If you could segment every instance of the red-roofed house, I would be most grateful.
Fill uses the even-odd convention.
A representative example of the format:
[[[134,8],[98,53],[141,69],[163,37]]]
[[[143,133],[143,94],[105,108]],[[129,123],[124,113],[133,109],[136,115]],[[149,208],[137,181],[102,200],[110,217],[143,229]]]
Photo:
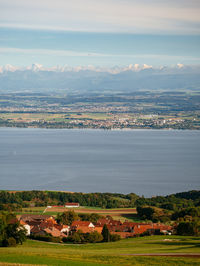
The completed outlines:
[[[95,227],[93,223],[89,221],[74,221],[71,226],[71,231],[75,231],[76,232],[80,230],[84,233],[90,233],[94,231],[95,231]]]
[[[116,226],[121,226],[122,225],[121,221],[113,220],[109,220],[109,225]]]
[[[101,234],[103,229],[103,227],[101,226],[95,226],[94,231],[96,231]]]
[[[57,224],[53,226],[56,228],[61,232],[66,234],[67,235],[68,235],[70,230],[70,226],[66,225],[63,225]]]
[[[101,218],[99,219],[98,219],[97,223],[94,225],[99,226],[104,226],[105,224],[109,224],[110,220],[109,219]]]
[[[71,226],[72,227],[76,227],[85,226],[89,228],[94,228],[95,227],[93,223],[89,221],[74,221]]]
[[[139,235],[147,231],[147,230],[152,228],[152,225],[150,224],[137,224],[139,225],[135,225],[133,229],[134,236],[135,235]]]
[[[65,234],[57,229],[56,227],[42,228],[41,228],[38,226],[34,226],[31,230],[31,234],[36,235],[45,235],[49,234],[54,237],[66,237],[66,234]]]
[[[58,228],[53,227],[51,228],[49,228],[43,229],[45,233],[46,232],[48,234],[50,234],[54,237],[66,237],[66,234],[65,234],[57,229]]]

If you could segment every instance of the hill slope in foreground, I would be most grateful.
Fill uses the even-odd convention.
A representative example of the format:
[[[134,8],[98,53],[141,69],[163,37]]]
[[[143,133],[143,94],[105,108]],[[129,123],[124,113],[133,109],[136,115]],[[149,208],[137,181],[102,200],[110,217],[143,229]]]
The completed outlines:
[[[152,237],[135,238],[123,240],[117,242],[81,245],[46,243],[30,240],[29,240],[21,246],[14,248],[0,248],[0,265],[19,265],[23,264],[36,265],[60,265],[77,266],[86,265],[91,266],[110,265],[114,266],[121,265],[178,265],[199,265],[200,261],[200,238],[189,237],[171,236],[150,236]]]

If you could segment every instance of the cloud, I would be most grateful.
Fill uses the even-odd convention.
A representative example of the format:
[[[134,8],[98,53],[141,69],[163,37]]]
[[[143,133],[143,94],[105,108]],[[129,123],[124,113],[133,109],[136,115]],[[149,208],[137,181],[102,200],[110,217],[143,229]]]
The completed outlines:
[[[160,0],[103,0],[75,0],[71,1],[61,0],[14,0],[0,0],[1,17],[0,22],[0,27],[13,27],[39,29],[98,32],[119,32],[142,33],[149,33],[200,34],[200,1],[194,0],[187,1],[185,0],[170,0],[166,1]]]
[[[49,55],[54,56],[67,56],[72,57],[76,56],[81,57],[86,57],[90,56],[95,57],[108,56],[110,56],[106,54],[87,52],[80,52],[68,50],[61,50],[43,49],[25,49],[17,48],[5,47],[0,47],[0,53],[10,53],[28,55],[33,55],[31,56],[37,55],[41,55],[45,56]]]
[[[127,53],[121,54],[113,54],[99,53],[95,53],[88,51],[81,51],[83,52],[68,50],[63,50],[41,49],[26,49],[18,48],[4,47],[0,47],[0,54],[5,56],[6,55],[11,56],[12,53],[13,57],[15,55],[30,56],[33,58],[37,56],[41,56],[46,57],[50,56],[53,57],[85,57],[87,58],[92,57],[96,59],[97,58],[105,57],[106,58],[118,58],[119,60],[124,59],[128,59],[132,61],[143,60],[143,61],[148,59],[153,60],[158,59],[163,61],[164,62],[167,60],[176,60],[176,62],[183,62],[185,60],[190,60],[195,62],[199,62],[200,61],[200,57],[188,56],[184,55],[182,56],[162,54],[125,54]],[[144,63],[144,68],[149,68],[153,66],[145,65]],[[133,68],[137,69],[137,63]],[[130,63],[129,68],[132,68],[132,65]],[[180,64],[181,67],[181,63]]]

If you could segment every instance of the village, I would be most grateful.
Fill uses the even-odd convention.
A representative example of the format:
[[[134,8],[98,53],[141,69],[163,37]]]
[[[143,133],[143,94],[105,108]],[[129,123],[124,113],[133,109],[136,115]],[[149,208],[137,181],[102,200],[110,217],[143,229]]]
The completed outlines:
[[[71,224],[63,224],[58,222],[53,216],[49,215],[41,214],[42,215],[34,214],[23,214],[18,218],[21,226],[26,229],[27,235],[33,238],[39,236],[51,236],[55,238],[59,238],[62,243],[62,239],[70,236],[78,232],[85,234],[89,234],[95,232],[101,234],[105,226],[105,224],[110,234],[118,235],[118,239],[134,237],[141,236],[145,234],[152,235],[156,234],[160,234],[171,235],[173,232],[173,227],[165,224],[148,222],[150,223],[143,223],[126,221],[122,222],[119,220],[115,220],[110,216],[103,217],[98,219],[95,223],[90,221],[73,220]],[[79,203],[65,203],[66,211],[71,212],[75,208],[79,207]],[[47,208],[51,208],[56,206],[47,206]]]

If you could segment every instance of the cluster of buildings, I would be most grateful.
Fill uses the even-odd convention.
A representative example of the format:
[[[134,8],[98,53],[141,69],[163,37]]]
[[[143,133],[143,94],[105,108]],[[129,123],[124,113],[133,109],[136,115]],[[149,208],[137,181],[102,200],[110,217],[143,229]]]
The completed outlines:
[[[54,237],[66,237],[69,233],[69,226],[67,225],[62,225],[58,224],[54,218],[54,217],[47,215],[34,215],[30,214],[30,215],[25,214],[20,216],[20,225],[24,226],[24,227],[27,231],[27,235],[32,235],[36,236],[39,235],[41,236],[50,235]]]
[[[175,118],[165,119],[156,117],[145,119],[144,119],[142,115],[140,116],[134,117],[126,115],[125,116],[121,114],[117,115],[111,115],[110,113],[110,117],[102,119],[82,118],[66,118],[65,122],[64,120],[62,124],[66,127],[73,128],[93,128],[100,129],[98,128],[109,129],[119,129],[148,128],[167,128],[177,126],[190,126],[185,124],[192,122],[190,120],[180,119]],[[55,125],[54,121],[48,121],[48,125]]]
[[[60,224],[59,225],[53,216],[45,215],[41,215],[23,214],[20,218],[20,224],[25,227],[27,231],[27,235],[31,235],[35,236],[39,235],[41,236],[50,235],[54,237],[59,237],[61,238],[66,237],[80,230],[81,232],[86,233],[90,233],[96,231],[99,233],[101,233],[105,224],[106,224],[108,229],[111,234],[118,234],[121,238],[125,238],[137,236],[143,234],[144,232],[148,232],[154,235],[156,231],[166,234],[171,234],[173,229],[172,227],[167,225],[155,223],[136,223],[127,221],[123,223],[121,221],[115,220],[111,218],[103,218],[99,219],[95,224],[89,221],[73,221],[71,225],[72,226]]]

